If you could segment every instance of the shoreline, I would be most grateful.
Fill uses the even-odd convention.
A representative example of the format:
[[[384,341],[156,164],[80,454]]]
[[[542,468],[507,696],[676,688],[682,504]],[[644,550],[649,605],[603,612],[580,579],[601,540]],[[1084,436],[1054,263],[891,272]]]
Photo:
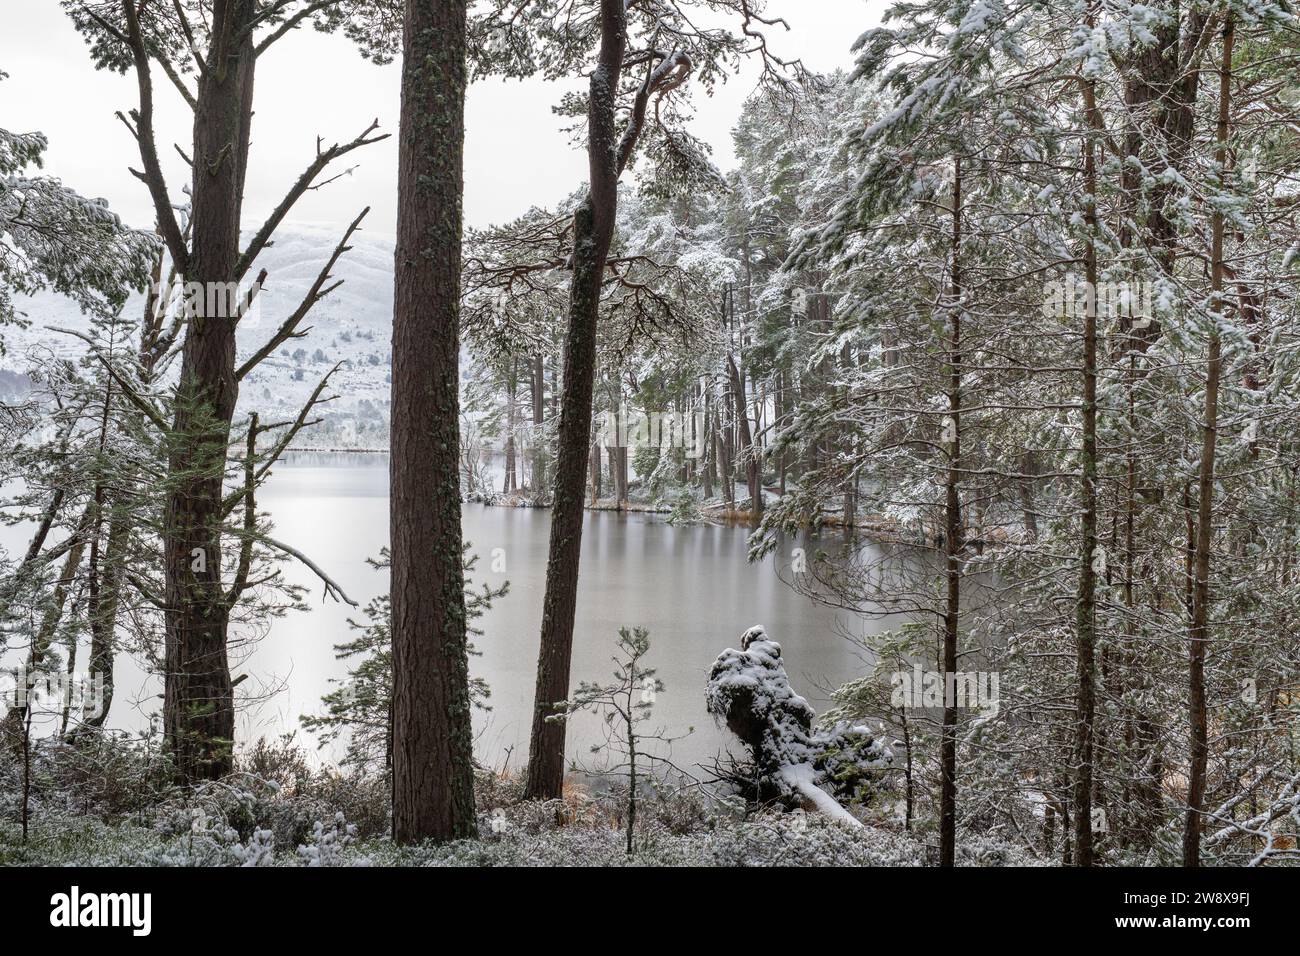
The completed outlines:
[[[855,521],[854,528],[879,543],[932,547],[941,542],[941,536],[932,541],[916,530],[903,527],[898,522],[879,515],[864,515]],[[643,502],[624,502],[621,507],[613,498],[584,502],[584,511],[664,515],[672,513],[672,506]],[[751,520],[748,510],[728,510],[723,503],[709,503],[701,508],[697,522],[724,525],[749,524]],[[464,503],[480,504],[486,507],[538,509],[549,509],[552,505],[521,497],[511,499],[500,493],[491,501],[462,499]],[[340,448],[308,447],[288,449],[288,453],[379,455],[390,456],[390,450],[379,448]],[[987,547],[1001,547],[1016,543],[1016,537],[1002,528],[995,526],[985,533],[972,537],[972,542]],[[844,531],[846,526],[841,516],[832,513],[825,516],[822,528]]]
[[[285,450],[285,454],[302,453],[331,454],[372,454],[389,455],[391,450],[380,448],[336,448],[314,447],[291,447]]]

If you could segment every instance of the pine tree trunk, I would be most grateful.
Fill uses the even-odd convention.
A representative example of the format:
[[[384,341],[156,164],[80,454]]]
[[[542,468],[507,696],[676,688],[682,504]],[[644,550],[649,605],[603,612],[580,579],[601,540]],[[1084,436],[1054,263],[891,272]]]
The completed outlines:
[[[733,357],[728,353],[727,363],[740,438],[741,456],[745,462],[748,488],[750,497],[750,516],[752,522],[757,523],[762,514],[763,507],[761,483],[761,466],[758,451],[752,439],[744,394],[744,383],[738,367]]]
[[[1080,572],[1076,608],[1076,663],[1077,679],[1074,762],[1077,768],[1074,791],[1075,861],[1079,867],[1093,866],[1092,813],[1093,772],[1093,741],[1095,714],[1095,606],[1096,576],[1093,563],[1097,544],[1097,321],[1096,316],[1098,280],[1096,237],[1098,222],[1096,206],[1097,184],[1094,137],[1099,121],[1092,81],[1084,81],[1083,90],[1088,128],[1084,145],[1084,187],[1088,198],[1085,213],[1087,235],[1084,262],[1088,292],[1084,314],[1082,378],[1082,411]]]
[[[1037,458],[1032,450],[1026,450],[1021,457],[1020,468],[1022,475],[1017,482],[1020,499],[1023,527],[1029,542],[1037,542],[1039,534],[1035,476],[1038,470]]]
[[[857,473],[850,462],[850,471],[846,477],[843,494],[843,528],[845,536],[851,540],[856,535],[857,513]],[[846,373],[855,366],[850,345],[846,342],[841,349],[840,366]],[[840,397],[842,406],[846,409],[850,407],[853,400],[851,387],[845,386]],[[858,457],[851,437],[849,443],[849,457],[851,461]]]
[[[533,359],[532,377],[532,401],[533,445],[532,490],[535,495],[540,495],[545,485],[546,478],[545,469],[545,444],[543,439],[545,382],[543,357],[539,352]]]
[[[178,771],[185,780],[214,779],[228,772],[233,761],[234,711],[227,647],[230,608],[222,582],[223,480],[231,425],[238,394],[235,372],[235,318],[233,297],[215,293],[237,280],[243,172],[247,157],[255,59],[251,23],[258,10],[252,0],[229,0],[213,4],[212,68],[200,76],[194,126],[191,229],[192,245],[186,281],[205,291],[192,302],[182,353],[167,478],[170,493],[164,520],[165,601],[166,607],[164,729]]]
[[[506,379],[507,411],[505,453],[505,473],[503,481],[503,493],[510,494],[518,491],[518,459],[516,438],[517,422],[517,364],[513,358]]]
[[[962,176],[961,161],[956,159],[953,192],[951,249],[952,253],[952,276],[949,350],[948,415],[951,422],[951,439],[945,481],[945,539],[947,592],[945,605],[943,639],[943,665],[945,696],[941,750],[940,866],[955,866],[956,801],[956,730],[957,716],[955,678],[957,669],[961,579],[962,523],[959,490],[961,459],[960,428],[962,393],[961,318],[962,314],[961,229]]]
[[[128,529],[125,515],[120,506],[109,503],[108,491],[102,478],[95,484],[93,529],[87,563],[87,615],[91,633],[91,645],[88,672],[93,680],[97,674],[101,682],[102,696],[97,713],[83,714],[83,723],[87,726],[102,726],[107,716],[113,693],[113,645],[120,591],[121,553]],[[105,388],[98,447],[101,458],[106,452],[113,395],[111,379]],[[110,510],[107,539],[101,549],[101,535],[106,505]]]
[[[591,77],[588,121],[590,194],[574,213],[574,247],[558,451],[536,688],[525,797],[532,799],[551,799],[562,795],[565,731],[564,723],[547,719],[555,714],[554,705],[568,697],[583,518],[583,500],[592,417],[592,402],[600,289],[614,228],[619,170],[617,154],[616,97],[626,41],[626,10],[623,0],[601,0],[601,37],[598,64]]]
[[[617,458],[618,468],[617,481],[618,493],[617,493],[619,509],[623,510],[630,502],[629,493],[630,473],[629,462],[629,447],[621,444],[617,449]]]
[[[619,478],[620,474],[619,467],[618,447],[615,445],[610,445],[606,447],[609,468],[608,477],[609,482],[613,491],[615,504],[617,505],[621,499],[619,489]]]
[[[734,511],[736,506],[735,498],[734,477],[730,450],[729,431],[723,427],[723,419],[721,414],[715,411],[714,416],[714,435],[715,457],[717,461],[719,470],[719,477],[728,511]]]
[[[1213,329],[1210,337],[1204,405],[1203,442],[1198,481],[1198,504],[1193,564],[1192,609],[1189,632],[1189,721],[1190,729],[1189,780],[1183,843],[1183,866],[1200,866],[1200,840],[1208,751],[1208,729],[1204,667],[1209,634],[1210,570],[1213,535],[1213,500],[1221,360],[1220,313],[1223,307],[1225,221],[1221,206],[1217,206],[1212,218],[1211,302]],[[1227,175],[1232,58],[1234,31],[1231,12],[1224,24],[1215,161],[1226,181]]]
[[[25,691],[21,702],[10,708],[4,718],[4,734],[7,743],[22,742],[36,672],[44,670],[45,660],[63,618],[69,593],[74,583],[85,552],[85,539],[89,532],[91,512],[89,506],[65,556],[63,568],[55,582],[52,594],[44,609],[39,627],[28,650],[26,667],[21,679],[25,680]]]
[[[393,682],[393,838],[400,842],[457,839],[475,834],[472,734],[465,618],[459,477],[458,331],[462,221],[464,115],[466,79],[466,0],[408,0],[405,13],[400,135],[393,339],[390,531]]]
[[[103,554],[99,554],[98,541],[92,542],[92,554],[88,563],[88,614],[91,631],[91,643],[88,669],[90,674],[102,681],[102,702],[97,713],[86,716],[84,724],[95,727],[103,726],[109,713],[114,693],[115,632],[120,600],[125,545],[129,530],[128,518],[121,504],[110,504],[111,511]]]
[[[713,496],[713,484],[716,467],[716,449],[712,437],[712,430],[710,426],[710,397],[707,381],[701,389],[698,408],[703,412],[698,417],[700,430],[698,447],[703,448],[703,459],[701,463],[702,497],[707,501]]]

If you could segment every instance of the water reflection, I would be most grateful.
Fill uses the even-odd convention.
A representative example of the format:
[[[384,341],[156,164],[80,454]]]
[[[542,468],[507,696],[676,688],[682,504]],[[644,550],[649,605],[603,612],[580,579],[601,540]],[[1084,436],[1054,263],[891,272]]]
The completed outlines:
[[[673,758],[684,766],[711,759],[729,738],[704,712],[703,691],[707,670],[717,654],[750,625],[761,623],[785,647],[787,666],[796,686],[819,710],[825,708],[825,690],[863,674],[868,666],[860,649],[842,635],[881,631],[887,624],[819,606],[781,582],[778,569],[789,575],[793,541],[758,565],[746,562],[746,528],[703,524],[677,527],[652,514],[586,513],[572,675],[573,682],[608,678],[617,630],[624,625],[649,628],[652,645],[649,661],[667,687],[656,699],[654,723],[673,735],[695,731],[674,747]],[[508,579],[511,590],[478,623],[484,632],[470,670],[491,685],[491,710],[475,717],[478,757],[490,765],[523,766],[530,726],[549,527],[549,511],[464,505],[464,534],[480,558],[475,577],[496,585]],[[279,464],[258,499],[273,518],[278,538],[308,553],[362,605],[387,588],[386,576],[365,563],[388,542],[388,460],[382,455],[295,453]],[[277,689],[278,693],[242,712],[238,736],[244,741],[297,728],[300,714],[318,712],[331,678],[344,678],[347,668],[334,657],[333,646],[352,637],[347,620],[362,620],[361,610],[321,599],[320,583],[301,565],[287,564],[287,578],[310,589],[312,610],[280,618],[237,668],[250,676],[240,689],[254,695]],[[158,705],[156,681],[147,681],[133,662],[121,661],[117,669],[119,692],[110,724],[141,728]],[[569,733],[569,756],[587,760],[590,745],[602,739],[594,716],[578,715]]]
[[[707,670],[716,655],[750,625],[761,622],[785,646],[787,663],[800,691],[817,706],[825,702],[823,690],[862,674],[866,666],[860,650],[841,634],[880,630],[885,624],[820,607],[783,584],[777,570],[789,570],[794,541],[759,565],[746,561],[746,529],[708,524],[674,527],[655,515],[588,511],[585,520],[572,680],[602,680],[609,675],[615,637],[620,626],[645,626],[651,633],[650,663],[667,686],[655,703],[655,722],[672,735],[695,731],[674,747],[674,759],[688,764],[712,758],[729,738],[704,712],[703,689]],[[508,758],[517,767],[526,759],[549,531],[549,511],[465,505],[463,532],[480,559],[475,575],[495,585],[508,579],[512,589],[479,623],[485,632],[470,668],[492,687],[491,711],[475,720],[480,759],[498,766]],[[362,562],[382,546],[386,524],[387,462],[384,458],[347,455],[293,459],[272,481],[263,496],[283,538],[296,542],[332,570],[359,601],[380,590],[385,582]],[[277,624],[270,642],[278,648],[259,650],[259,665],[294,668],[290,686],[297,705],[315,707],[326,678],[340,671],[316,652],[322,634],[342,613],[328,606]],[[583,757],[600,735],[592,717],[578,716],[569,735],[570,757]]]

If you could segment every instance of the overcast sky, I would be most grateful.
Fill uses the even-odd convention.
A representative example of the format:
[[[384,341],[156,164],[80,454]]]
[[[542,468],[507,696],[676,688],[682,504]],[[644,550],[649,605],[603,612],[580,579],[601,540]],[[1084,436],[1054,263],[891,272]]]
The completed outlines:
[[[317,134],[328,142],[351,139],[376,117],[393,138],[351,154],[346,165],[361,164],[354,174],[305,196],[294,209],[293,221],[327,224],[347,223],[365,205],[373,207],[366,229],[391,234],[394,228],[399,67],[378,67],[363,61],[346,40],[304,29],[281,41],[259,62],[251,155],[246,194],[245,224],[258,223],[312,158]],[[42,130],[50,140],[45,170],[84,194],[105,197],[128,222],[141,227],[153,226],[146,189],[125,170],[140,163],[132,139],[113,114],[137,106],[134,80],[92,68],[87,47],[55,0],[2,0],[7,9],[0,41],[0,68],[10,76],[0,83],[0,126],[15,131]],[[540,81],[476,83],[467,97],[466,212],[469,223],[478,226],[510,219],[530,206],[552,204],[586,182],[585,157],[572,147],[551,110],[561,91]],[[862,31],[878,22],[884,0],[771,0],[768,12],[786,17],[791,30],[771,30],[771,48],[783,58],[800,57],[814,70],[826,71],[851,65],[850,45]],[[729,131],[755,80],[752,73],[733,79],[711,99],[696,95],[696,132],[713,146],[717,163],[725,170],[733,161]],[[177,200],[188,171],[169,144],[189,142],[190,119],[182,101],[160,71],[155,71],[156,124],[169,184]]]

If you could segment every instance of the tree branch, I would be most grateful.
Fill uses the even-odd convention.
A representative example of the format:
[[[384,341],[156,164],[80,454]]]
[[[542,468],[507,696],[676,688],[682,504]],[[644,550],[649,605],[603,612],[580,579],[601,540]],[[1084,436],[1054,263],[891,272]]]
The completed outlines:
[[[303,553],[288,545],[271,538],[263,536],[262,540],[267,544],[297,559],[313,572],[321,580],[325,587],[325,597],[333,597],[336,601],[340,600],[353,607],[359,607],[358,603],[350,598],[337,583],[330,578],[324,571]]]
[[[144,170],[143,174],[136,173],[148,187],[154,206],[159,228],[174,262],[182,274],[188,274],[188,250],[173,210],[157,153],[153,122],[153,105],[148,53],[144,43],[136,10],[131,0],[121,0],[128,27],[128,42],[132,51],[139,90],[139,108],[136,115],[136,134]]]
[[[342,280],[326,287],[325,284],[331,276],[330,271],[344,252],[351,248],[347,243],[371,208],[367,206],[352,222],[297,308],[286,318],[273,336],[247,360],[239,366],[235,374],[236,380],[241,380],[284,342],[294,337],[298,326],[317,302],[324,298],[341,284]]]
[[[122,389],[127,398],[157,427],[165,434],[169,432],[170,428],[159,412],[134,389],[116,370],[108,359],[102,354],[89,336],[76,330],[52,326],[45,326],[49,330],[71,335],[86,342],[92,355],[102,364],[109,375]]]
[[[256,507],[255,503],[256,461],[256,441],[259,430],[258,425],[258,416],[256,412],[251,415],[248,429],[244,468],[244,478],[243,497],[245,512],[241,546],[236,574],[226,597],[227,606],[233,608],[246,588],[251,565],[253,545],[256,535]]]
[[[239,259],[235,272],[236,281],[243,276],[281,222],[296,202],[312,185],[315,178],[330,162],[360,147],[387,139],[390,134],[370,136],[379,126],[377,118],[358,136],[346,144],[336,144],[323,151],[318,147],[317,157],[300,177],[263,224]]]
[[[330,399],[321,400],[319,396],[334,373],[342,366],[340,362],[324,375],[286,433],[267,456],[263,465],[257,471],[255,480],[260,481],[284,452],[298,432],[309,423],[307,417],[314,406]],[[223,503],[223,516],[230,514],[244,497],[246,491],[242,488],[226,497]],[[268,431],[281,426],[264,426],[261,431]]]

